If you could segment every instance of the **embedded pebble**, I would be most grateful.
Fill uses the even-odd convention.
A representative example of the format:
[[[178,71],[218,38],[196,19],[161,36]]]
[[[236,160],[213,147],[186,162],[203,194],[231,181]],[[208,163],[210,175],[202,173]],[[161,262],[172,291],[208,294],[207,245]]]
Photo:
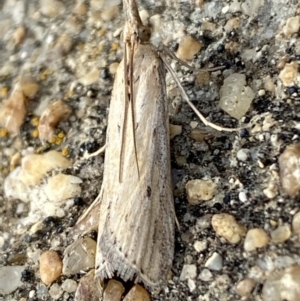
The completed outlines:
[[[26,98],[21,90],[17,89],[18,90],[14,90],[8,99],[3,101],[0,106],[0,127],[6,128],[9,133],[13,135],[17,135],[19,133],[21,125],[23,124],[26,113]]]
[[[240,149],[237,153],[237,159],[244,162],[247,161],[249,152],[249,149],[245,149],[244,148]]]
[[[96,247],[97,245],[95,241],[88,237],[77,239],[77,240],[66,248],[64,252],[63,265],[63,275],[73,275],[78,273],[82,270],[86,270],[95,266],[95,261]]]
[[[284,224],[280,226],[279,226],[274,230],[271,233],[272,242],[277,243],[282,243],[289,239],[291,235],[291,230],[289,225],[288,224]]]
[[[255,95],[251,88],[246,85],[246,78],[244,74],[233,73],[226,78],[223,85],[220,90],[220,97],[219,106],[227,113],[231,116],[237,119],[242,118],[248,110]]]
[[[243,13],[251,17],[254,15],[255,15],[259,8],[265,4],[265,1],[263,0],[245,0],[241,5],[241,6]]]
[[[207,242],[205,241],[196,241],[193,246],[194,246],[194,249],[199,253],[204,251],[207,247]]]
[[[179,43],[178,49],[176,53],[176,56],[180,59],[184,61],[188,61],[193,59],[196,54],[200,51],[202,46],[200,42],[196,40],[192,37],[189,35],[183,36]]]
[[[188,279],[188,283],[187,284],[190,292],[193,292],[196,288],[196,284],[194,280],[190,279]]]
[[[103,284],[98,280],[100,279],[95,279],[95,271],[96,270],[92,269],[80,279],[75,295],[74,301],[87,301],[85,300],[93,301],[97,301],[101,300],[103,292]]]
[[[97,69],[92,69],[90,72],[83,76],[78,79],[79,83],[80,83],[85,86],[91,85],[92,84],[98,81],[100,77],[100,71]]]
[[[246,233],[246,231],[245,227],[241,225],[235,220],[234,216],[230,215],[226,213],[221,213],[223,214],[217,214],[213,215],[211,222],[213,228],[217,235],[222,237],[232,244],[238,243]]]
[[[56,283],[55,283],[50,287],[49,292],[49,294],[53,301],[54,300],[58,300],[61,296],[63,294],[63,290],[62,290],[61,286],[60,286]]]
[[[24,39],[26,34],[26,30],[24,26],[21,26],[17,28],[14,32],[12,38],[13,36],[13,41],[16,46],[22,43]]]
[[[267,198],[272,199],[274,199],[278,194],[278,188],[277,184],[273,181],[269,181],[268,184],[267,188],[264,189],[263,192]]]
[[[267,234],[263,229],[258,228],[254,228],[252,229],[251,229],[247,232],[244,243],[244,247],[245,251],[251,252],[258,248],[261,248],[265,246],[269,243],[269,238]]]
[[[134,285],[130,290],[123,300],[124,301],[149,301],[151,300],[149,294],[142,286],[138,285]]]
[[[56,0],[50,0],[52,1],[46,0],[40,0],[40,7],[42,14],[52,18],[52,17],[56,17],[64,13],[66,9],[65,4],[64,6],[63,2]]]
[[[108,301],[121,300],[121,298],[125,290],[125,289],[122,283],[118,281],[112,279],[111,281],[110,279],[104,291],[103,296],[103,301]]]
[[[46,284],[46,285],[50,285],[51,284],[61,276],[62,268],[62,261],[60,257],[57,252],[51,250],[45,252],[41,255],[39,260],[40,264],[40,275],[42,282]]]
[[[207,132],[203,130],[199,129],[193,129],[189,135],[190,138],[198,142],[203,142],[207,134]]]
[[[294,265],[296,266],[288,267],[282,271],[275,271],[269,275],[263,286],[262,295],[263,301],[280,301],[284,300],[289,301],[300,301],[300,293],[299,289],[300,283],[300,265]]]
[[[188,201],[191,205],[196,205],[204,201],[207,201],[212,199],[216,192],[216,184],[211,180],[203,180],[195,179],[197,180],[192,180],[188,182],[187,181],[186,187],[185,185]]]
[[[39,184],[44,176],[50,171],[56,169],[60,168],[64,169],[71,166],[71,162],[67,159],[59,152],[54,150],[41,154],[29,154],[23,157],[21,164],[20,178],[23,183],[28,186],[33,186]]]
[[[71,279],[66,279],[62,284],[62,286],[61,286],[63,290],[69,293],[72,293],[76,291],[77,287],[77,282],[75,280]]]
[[[58,39],[54,47],[56,53],[62,56],[64,56],[69,53],[72,47],[73,43],[71,38],[68,34],[64,33]]]
[[[208,71],[204,71],[200,70],[199,74],[197,75],[195,79],[195,83],[200,86],[204,86],[208,84],[209,84],[210,80],[210,73]]]
[[[288,87],[294,85],[297,78],[299,76],[298,67],[299,66],[297,61],[294,61],[290,63],[286,63],[283,69],[280,73],[279,76],[284,86]]]
[[[228,32],[229,32],[236,29],[240,27],[241,21],[239,17],[234,17],[236,18],[233,18],[227,21],[226,25],[224,27],[225,31]]]
[[[0,266],[0,294],[9,294],[16,290],[16,289],[24,284],[21,280],[23,270],[24,272],[25,266]]]
[[[71,109],[70,108],[67,104],[60,100],[57,100],[47,106],[45,110],[43,112],[40,118],[38,127],[39,137],[39,138],[41,142],[50,141],[53,137],[57,126],[59,122],[60,122],[67,119],[71,113]]]
[[[278,161],[279,163],[280,175],[281,185],[285,193],[292,197],[296,196],[300,190],[300,144],[298,143],[287,146],[283,153],[280,156]]]
[[[293,234],[300,234],[300,211],[298,212],[293,216],[292,225],[292,230]]]
[[[180,135],[182,132],[182,126],[180,125],[169,124],[170,134],[170,139],[172,139],[176,136]]]
[[[46,184],[44,184],[43,189],[47,197],[50,202],[54,202],[66,200],[80,195],[81,193],[81,189],[80,185],[83,181],[79,178],[71,175],[66,175],[61,173],[49,178]]]
[[[206,282],[211,281],[213,277],[213,275],[210,270],[209,270],[205,268],[203,269],[202,269],[200,273],[198,278],[203,281]]]
[[[295,33],[297,33],[299,31],[300,25],[300,16],[295,16],[288,19],[287,20],[285,26],[283,28],[283,32],[285,36],[290,37]]]
[[[240,191],[242,192],[239,192],[238,196],[240,201],[244,203],[247,202],[248,198],[247,197],[247,193],[244,191]]]
[[[119,65],[120,64],[116,62],[109,65],[109,72],[111,75],[115,75],[117,71],[117,69]]]
[[[20,77],[18,84],[20,89],[23,93],[25,97],[32,98],[36,95],[40,88],[40,86],[37,82],[34,77],[28,74],[25,74]]]
[[[223,265],[223,260],[221,256],[221,255],[216,252],[214,252],[207,260],[205,263],[205,267],[209,269],[210,270],[216,271],[220,271],[222,269]]]
[[[184,264],[180,275],[180,281],[184,281],[190,279],[195,279],[197,275],[197,268],[195,264]]]
[[[251,294],[256,284],[254,280],[250,278],[246,278],[242,280],[237,284],[237,285],[235,290],[238,295],[242,297],[249,297]]]

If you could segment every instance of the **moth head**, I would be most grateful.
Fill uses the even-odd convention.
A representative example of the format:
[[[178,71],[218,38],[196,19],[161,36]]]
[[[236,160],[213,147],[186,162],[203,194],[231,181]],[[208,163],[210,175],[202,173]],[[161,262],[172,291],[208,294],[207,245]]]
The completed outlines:
[[[138,29],[138,37],[142,43],[145,42],[149,42],[151,37],[151,29],[148,27],[144,26],[140,26]]]

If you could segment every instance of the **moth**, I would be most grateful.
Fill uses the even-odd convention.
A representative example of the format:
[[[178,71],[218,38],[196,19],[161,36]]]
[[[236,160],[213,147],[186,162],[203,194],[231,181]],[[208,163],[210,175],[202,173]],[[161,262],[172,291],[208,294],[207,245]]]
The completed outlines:
[[[123,7],[125,14],[125,26],[123,31],[124,55],[116,74],[109,111],[104,167],[104,174],[101,190],[96,200],[78,222],[79,228],[92,228],[94,224],[98,224],[98,236],[96,258],[96,269],[95,276],[103,280],[117,276],[125,281],[131,281],[144,284],[146,288],[153,292],[159,291],[165,281],[171,268],[174,255],[175,212],[172,191],[169,136],[169,122],[165,75],[165,67],[171,72],[181,91],[182,95],[203,123],[218,130],[230,131],[237,130],[220,127],[206,120],[191,102],[172,69],[167,62],[150,43],[150,29],[143,25],[139,15],[135,0],[123,0]]]
[[[125,16],[125,25],[123,33],[124,49],[124,57],[117,70],[110,103],[105,154],[103,183],[98,197],[88,211],[79,221],[79,225],[88,223],[92,225],[98,223],[98,236],[96,256],[96,268],[95,277],[102,279],[108,279],[116,276],[121,278],[125,281],[132,281],[142,283],[151,291],[158,290],[165,281],[172,264],[174,252],[175,212],[172,191],[169,138],[169,127],[164,63],[149,42],[150,36],[150,30],[142,24],[135,1],[131,0],[124,0],[123,5]]]

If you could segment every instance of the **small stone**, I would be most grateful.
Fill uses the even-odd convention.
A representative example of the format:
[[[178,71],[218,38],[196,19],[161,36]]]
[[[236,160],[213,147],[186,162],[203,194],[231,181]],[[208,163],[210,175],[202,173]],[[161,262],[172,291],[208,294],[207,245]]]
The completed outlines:
[[[245,278],[238,283],[236,287],[236,292],[239,296],[244,297],[249,297],[251,294],[255,286],[255,282],[253,279],[249,278]]]
[[[261,248],[265,246],[269,243],[269,238],[267,234],[263,229],[258,228],[255,228],[251,229],[247,232],[246,237],[244,243],[244,247],[245,251],[251,252],[258,248]]]
[[[65,5],[60,1],[56,0],[50,0],[52,1],[46,0],[40,0],[40,6],[42,14],[52,18],[52,17],[56,17],[64,13],[66,9]]]
[[[186,35],[181,39],[176,55],[178,58],[184,61],[192,60],[196,54],[200,51],[202,46],[200,42],[199,42],[189,35]]]
[[[231,116],[237,119],[242,118],[248,110],[255,95],[251,88],[246,85],[246,78],[244,74],[233,73],[226,78],[223,85],[220,90],[220,97],[219,106],[227,113]]]
[[[116,4],[115,6],[112,6],[102,10],[101,13],[101,19],[106,22],[108,22],[115,18],[119,13],[119,8]]]
[[[25,97],[32,98],[36,95],[40,88],[40,86],[35,79],[35,78],[30,75],[26,74],[28,75],[22,75],[19,80],[19,86],[23,93]]]
[[[97,245],[95,241],[88,237],[84,237],[77,240],[66,248],[64,252],[63,267],[63,275],[73,275],[78,273],[82,270],[86,270],[95,266],[95,261],[96,247]]]
[[[195,264],[184,264],[184,265],[181,272],[180,277],[180,281],[184,281],[190,279],[195,279],[197,275],[197,268]]]
[[[298,234],[296,235],[300,234],[300,211],[296,213],[293,217],[292,224],[292,228],[293,234]]]
[[[241,149],[237,152],[237,159],[244,162],[247,161],[249,152],[249,149],[243,149],[245,148]]]
[[[195,83],[200,86],[204,86],[209,84],[210,80],[210,74],[209,72],[205,70],[205,71],[200,70],[198,75],[197,75],[195,79]]]
[[[290,37],[295,33],[297,33],[299,31],[300,25],[300,16],[295,16],[290,18],[286,21],[286,22],[285,26],[283,28],[283,32],[285,36]]]
[[[120,64],[116,62],[109,65],[109,72],[111,75],[115,75],[117,71],[117,69],[119,65]]]
[[[26,34],[26,30],[24,26],[21,26],[17,28],[14,32],[12,38],[13,36],[13,41],[15,46],[16,46],[22,43],[24,39]]]
[[[292,197],[296,196],[300,190],[300,143],[296,143],[298,144],[293,144],[286,147],[285,151],[280,155],[279,160],[280,178],[282,187],[285,193]]]
[[[97,69],[92,69],[90,72],[78,79],[79,83],[83,84],[81,85],[87,86],[92,84],[98,81],[100,77],[100,71]]]
[[[123,300],[124,301],[151,301],[149,294],[142,286],[138,285],[134,285],[128,293]]]
[[[11,293],[17,289],[19,287],[23,285],[23,282],[21,281],[22,273],[25,269],[25,267],[23,266],[0,266],[0,294],[6,295]]]
[[[196,284],[194,280],[190,279],[188,279],[188,284],[187,282],[189,289],[189,291],[192,292],[196,289]]]
[[[247,15],[251,17],[255,15],[260,7],[263,6],[265,1],[263,0],[246,0],[241,4],[242,12]]]
[[[205,130],[197,129],[193,129],[189,135],[189,137],[197,142],[203,142],[206,136],[207,136],[207,132]]]
[[[169,124],[170,134],[170,139],[172,139],[176,136],[180,135],[182,132],[182,126],[179,125]]]
[[[58,39],[54,47],[55,51],[60,55],[63,56],[69,53],[72,47],[73,43],[71,38],[68,34],[64,33]]]
[[[69,293],[72,293],[76,291],[77,287],[77,282],[74,280],[70,279],[66,279],[63,283],[61,287],[62,287],[63,290]]]
[[[207,249],[207,242],[205,241],[196,241],[193,246],[194,246],[194,248],[198,253],[202,252]]]
[[[49,171],[60,168],[64,169],[69,167],[72,165],[70,161],[63,156],[60,152],[54,151],[50,151],[40,155],[38,154],[29,154],[22,159],[21,167],[20,176],[21,181],[28,186],[33,186],[39,184],[42,179]]]
[[[49,292],[49,294],[53,301],[54,300],[58,300],[61,296],[63,293],[63,291],[61,287],[56,283],[55,283],[50,287]]]
[[[99,283],[101,282],[93,276],[95,276],[95,270],[93,269],[90,271],[80,279],[75,295],[74,301],[97,301],[101,300],[103,293],[103,283]]]
[[[47,141],[51,141],[55,133],[56,127],[61,121],[65,120],[69,117],[71,113],[71,109],[67,104],[60,100],[57,100],[47,106],[47,107],[43,112],[40,118],[38,127],[39,137],[39,138],[42,143]]]
[[[196,205],[204,201],[206,201],[211,200],[214,196],[216,192],[216,184],[211,180],[203,180],[195,179],[197,180],[192,180],[188,182],[187,181],[186,187],[185,185],[188,201],[191,205]]]
[[[282,243],[289,239],[291,235],[291,230],[289,225],[288,224],[284,224],[278,227],[274,230],[271,233],[272,242],[277,243]]]
[[[203,268],[198,278],[203,281],[206,282],[211,281],[213,277],[213,276],[210,270],[209,270],[205,268],[204,270]]]
[[[217,235],[222,237],[232,244],[238,243],[244,235],[245,235],[246,231],[245,227],[237,223],[234,217],[234,216],[224,213],[220,214],[217,214],[213,215],[211,223],[213,228]]]
[[[238,196],[240,201],[244,203],[247,202],[248,198],[247,197],[247,193],[244,191],[240,191],[242,192],[239,192]]]
[[[45,252],[41,255],[39,260],[40,264],[40,268],[39,269],[42,282],[46,284],[46,285],[50,285],[51,284],[61,276],[62,268],[62,261],[60,257],[57,252],[51,250]]]
[[[294,61],[290,63],[286,63],[282,71],[280,72],[279,77],[281,80],[283,84],[283,85],[287,87],[295,85],[295,82],[297,78],[299,75],[298,68],[299,66],[297,61]]]
[[[109,280],[109,281],[104,291],[103,296],[103,301],[114,301],[121,300],[121,298],[125,290],[125,289],[121,282],[114,280]]]
[[[226,26],[225,24],[224,28],[226,32],[231,32],[231,31],[239,28],[241,23],[241,21],[239,17],[234,17],[236,18],[233,18],[227,21]]]
[[[47,197],[50,202],[57,202],[73,198],[81,194],[81,189],[80,185],[83,181],[79,178],[71,175],[67,175],[61,173],[49,178],[46,184],[42,187]]]
[[[21,125],[23,124],[26,113],[26,98],[20,88],[19,90],[14,90],[8,99],[3,101],[0,106],[0,127],[6,128],[9,133],[13,135],[17,135],[19,133]]]
[[[281,300],[295,301],[299,301],[300,299],[300,292],[299,288],[300,284],[300,266],[296,264],[296,266],[289,267],[285,269],[285,273],[282,278],[281,281],[281,292],[280,297],[281,295]]]
[[[263,192],[267,198],[271,199],[275,198],[278,194],[278,188],[276,183],[272,181],[269,181],[268,186],[267,188],[263,190]]]
[[[288,267],[284,270],[279,271],[275,271],[269,275],[265,282],[263,286],[262,293],[262,297],[264,301],[279,301],[283,300],[292,301],[300,301],[300,293],[299,289],[300,281],[300,268],[299,264],[294,266]]]
[[[223,260],[221,256],[216,252],[214,252],[211,257],[208,258],[205,264],[205,267],[209,269],[209,270],[218,271],[222,270],[223,264]]]

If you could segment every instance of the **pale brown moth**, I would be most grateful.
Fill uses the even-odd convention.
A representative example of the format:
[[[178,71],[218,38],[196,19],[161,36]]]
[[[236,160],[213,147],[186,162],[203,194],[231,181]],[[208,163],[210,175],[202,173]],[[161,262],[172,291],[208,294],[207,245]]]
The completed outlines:
[[[168,105],[167,101],[165,75],[165,65],[172,74],[181,91],[184,98],[202,121],[206,124],[219,130],[232,131],[238,130],[220,127],[206,120],[190,101],[187,95],[173,71],[165,60],[150,43],[150,30],[142,24],[135,0],[123,0],[123,6],[125,14],[125,25],[123,33],[124,51],[124,57],[117,70],[110,104],[105,155],[103,183],[98,197],[78,223],[78,227],[83,230],[94,227],[98,224],[98,237],[96,257],[96,269],[95,276],[103,280],[117,276],[126,281],[142,282],[150,291],[158,291],[167,279],[167,275],[172,265],[174,250],[175,215],[172,191],[170,159]]]
[[[124,57],[117,70],[111,100],[109,112],[104,168],[104,176],[101,191],[95,202],[79,223],[87,220],[92,224],[98,223],[98,236],[96,260],[96,278],[105,279],[117,276],[126,281],[130,280],[142,283],[151,291],[156,290],[166,281],[167,275],[172,265],[174,249],[174,231],[175,215],[172,190],[170,163],[169,128],[164,64],[155,50],[149,43],[150,31],[142,23],[134,0],[124,0],[123,5],[126,21],[123,33],[124,45]]]

